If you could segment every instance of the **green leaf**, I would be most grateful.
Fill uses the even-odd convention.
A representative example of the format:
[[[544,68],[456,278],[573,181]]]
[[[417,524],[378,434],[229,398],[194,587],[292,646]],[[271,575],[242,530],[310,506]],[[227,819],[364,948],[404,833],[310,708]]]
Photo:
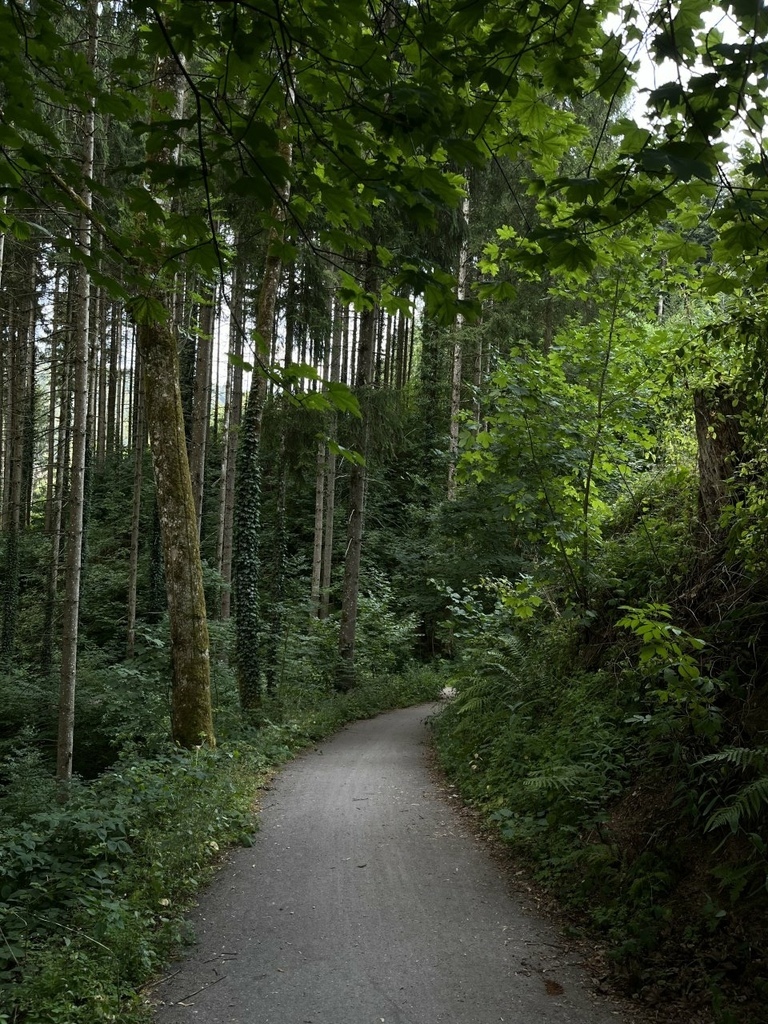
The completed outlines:
[[[362,415],[357,398],[347,385],[339,382],[328,382],[326,386],[326,392],[330,402],[334,408],[343,413],[351,414],[360,420]]]
[[[361,466],[365,466],[365,460],[362,454],[352,449],[346,448],[330,437],[327,440],[328,447],[332,454],[340,456],[350,463]]]

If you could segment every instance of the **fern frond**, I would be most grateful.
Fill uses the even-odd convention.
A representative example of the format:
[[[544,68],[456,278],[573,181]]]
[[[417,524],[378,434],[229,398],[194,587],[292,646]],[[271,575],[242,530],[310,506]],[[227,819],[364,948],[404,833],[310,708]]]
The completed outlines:
[[[764,771],[768,769],[768,748],[763,747],[759,748],[729,747],[720,751],[705,756],[698,761],[699,765],[707,763],[726,763],[742,769],[754,767]]]
[[[731,804],[719,810],[712,815],[707,823],[706,830],[711,831],[726,824],[732,832],[736,833],[744,822],[752,822],[768,814],[768,774],[751,782],[742,789]]]
[[[576,786],[582,784],[585,774],[584,766],[576,764],[550,766],[533,772],[522,782],[525,787],[539,791],[571,792]]]

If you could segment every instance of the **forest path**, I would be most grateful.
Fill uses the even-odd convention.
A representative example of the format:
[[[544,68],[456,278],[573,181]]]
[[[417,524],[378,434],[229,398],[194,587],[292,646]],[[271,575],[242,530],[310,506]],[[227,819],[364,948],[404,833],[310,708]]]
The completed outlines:
[[[178,971],[155,989],[157,1024],[496,1024],[617,1024],[621,1012],[588,994],[583,973],[564,939],[548,923],[521,906],[508,892],[502,872],[430,778],[424,744],[428,706],[397,711],[354,724],[286,767],[265,796],[260,829],[253,847],[234,852],[191,917],[199,941]]]

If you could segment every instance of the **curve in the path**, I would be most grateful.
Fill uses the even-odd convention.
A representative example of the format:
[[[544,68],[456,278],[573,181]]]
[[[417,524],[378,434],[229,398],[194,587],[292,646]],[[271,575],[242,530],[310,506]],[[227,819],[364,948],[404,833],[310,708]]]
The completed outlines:
[[[429,779],[424,748],[424,721],[430,709],[423,707],[394,712],[353,725],[285,768],[266,796],[255,846],[235,852],[191,917],[198,939],[190,957],[155,991],[157,1024],[530,1024],[618,1024],[619,1011],[590,995],[567,944],[549,924],[523,909],[508,895],[502,874]]]

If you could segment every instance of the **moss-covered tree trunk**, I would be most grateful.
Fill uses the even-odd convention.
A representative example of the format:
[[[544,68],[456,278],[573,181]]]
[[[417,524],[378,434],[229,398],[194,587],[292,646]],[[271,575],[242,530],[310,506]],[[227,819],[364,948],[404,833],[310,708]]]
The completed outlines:
[[[146,421],[150,440],[163,551],[170,632],[172,667],[171,723],[173,739],[185,748],[214,743],[210,693],[210,667],[209,642],[195,507],[187,453],[179,379],[178,355],[176,337],[168,325],[148,323],[138,326],[137,345],[143,366]]]
[[[720,532],[719,522],[720,516],[729,496],[729,481],[737,468],[743,452],[743,440],[740,416],[743,411],[742,403],[734,393],[723,384],[709,390],[699,389],[694,396],[694,406],[698,451],[699,488],[698,499],[699,520],[703,539],[705,544]]]

